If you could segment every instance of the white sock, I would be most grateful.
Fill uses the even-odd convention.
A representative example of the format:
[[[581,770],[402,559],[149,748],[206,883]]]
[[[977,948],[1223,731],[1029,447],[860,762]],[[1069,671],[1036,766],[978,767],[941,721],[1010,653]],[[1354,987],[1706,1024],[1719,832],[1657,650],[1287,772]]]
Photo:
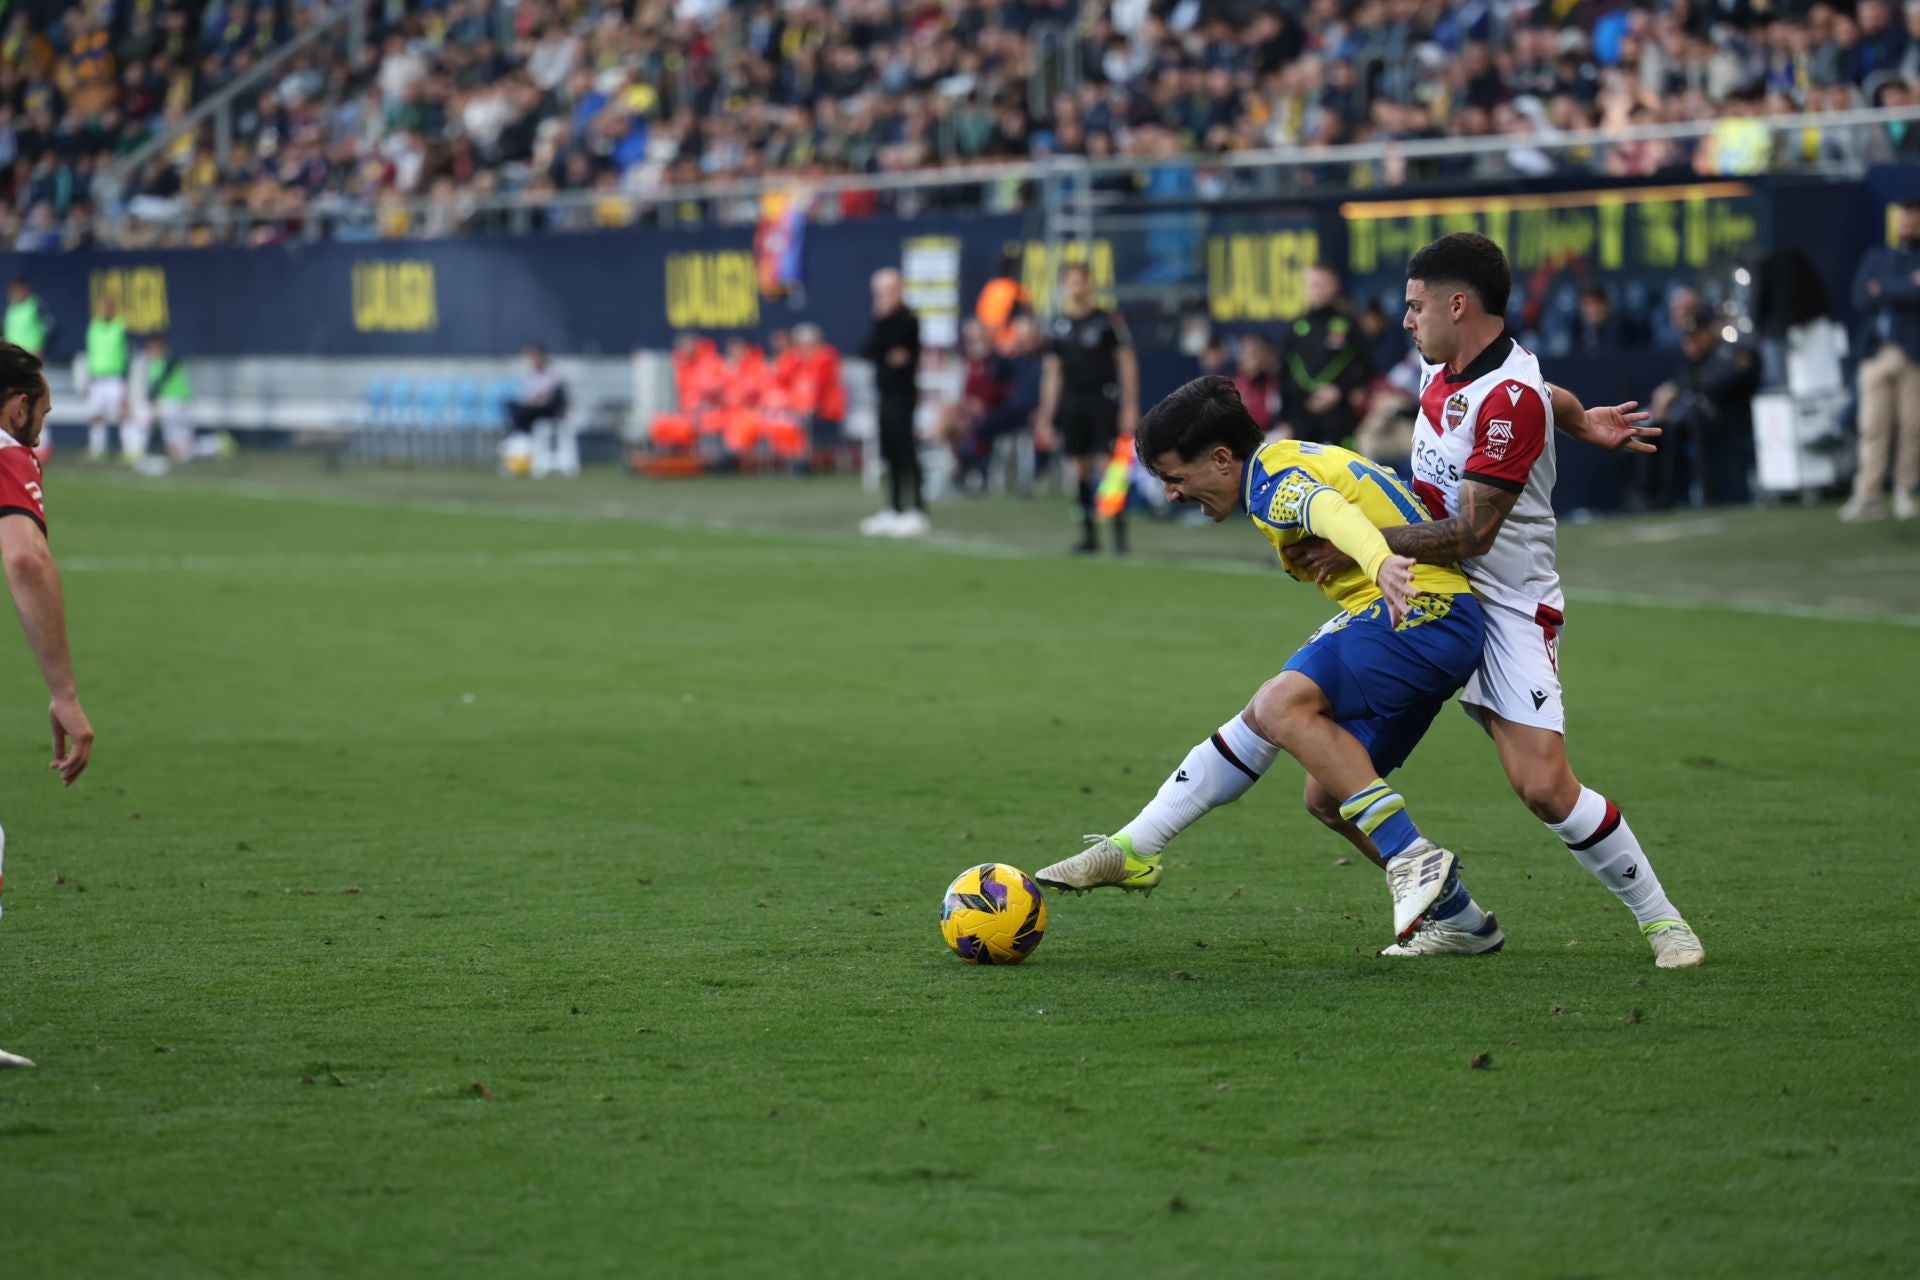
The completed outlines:
[[[1142,812],[1117,834],[1131,838],[1135,854],[1143,857],[1158,853],[1174,836],[1215,807],[1232,802],[1249,790],[1275,759],[1279,748],[1261,738],[1236,715],[1209,739],[1195,746]]]
[[[89,430],[89,441],[88,448],[89,454],[97,457],[105,454],[107,448],[108,430],[105,425],[90,425]]]
[[[1668,897],[1638,841],[1617,808],[1596,791],[1583,787],[1575,807],[1563,822],[1547,825],[1569,848],[1575,859],[1613,892],[1632,911],[1640,925],[1683,918]]]
[[[121,427],[122,446],[125,456],[130,460],[137,461],[145,457],[150,439],[150,427],[143,424],[130,424]]]

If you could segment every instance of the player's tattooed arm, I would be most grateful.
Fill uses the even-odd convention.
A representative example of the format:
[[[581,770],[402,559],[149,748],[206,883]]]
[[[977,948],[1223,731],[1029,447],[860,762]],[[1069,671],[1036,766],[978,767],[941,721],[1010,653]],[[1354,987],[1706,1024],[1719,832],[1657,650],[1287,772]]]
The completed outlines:
[[[1469,479],[1459,486],[1460,514],[1446,519],[1393,527],[1381,531],[1390,551],[1423,563],[1447,565],[1485,553],[1493,544],[1503,523],[1517,501],[1520,493]],[[1324,585],[1353,566],[1354,560],[1322,538],[1308,538],[1292,545],[1282,555],[1292,574]]]
[[[1519,489],[1511,490],[1465,478],[1459,488],[1460,513],[1447,519],[1400,526],[1382,531],[1390,549],[1397,554],[1408,556],[1422,563],[1446,565],[1487,553],[1493,545],[1499,531],[1520,496]]]

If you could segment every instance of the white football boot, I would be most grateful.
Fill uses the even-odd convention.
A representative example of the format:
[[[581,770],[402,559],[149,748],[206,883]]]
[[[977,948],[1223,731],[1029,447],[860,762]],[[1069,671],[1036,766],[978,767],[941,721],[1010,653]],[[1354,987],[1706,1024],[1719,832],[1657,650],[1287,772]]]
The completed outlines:
[[[1452,955],[1484,955],[1496,953],[1503,948],[1505,939],[1494,914],[1488,913],[1480,928],[1471,931],[1454,927],[1443,921],[1422,921],[1407,940],[1393,944],[1378,952],[1378,956],[1409,957]]]
[[[861,520],[858,527],[859,531],[863,536],[874,537],[894,537],[904,513],[889,509],[883,510]]]
[[[1695,933],[1683,920],[1657,922],[1644,927],[1644,932],[1654,953],[1656,966],[1662,968],[1681,968],[1698,967],[1704,963],[1705,955],[1703,946]]]
[[[923,510],[912,509],[901,513],[887,532],[887,536],[902,539],[926,537],[932,532],[932,526],[929,518]]]
[[[1397,939],[1404,942],[1410,937],[1423,915],[1441,897],[1456,869],[1457,860],[1454,854],[1423,838],[1388,862],[1386,872],[1395,912],[1394,932]]]
[[[1163,876],[1159,855],[1143,858],[1133,854],[1130,837],[1091,834],[1084,837],[1089,846],[1081,852],[1044,868],[1035,874],[1034,879],[1049,888],[1081,893],[1100,887],[1117,887],[1129,892],[1140,891],[1150,895]]]

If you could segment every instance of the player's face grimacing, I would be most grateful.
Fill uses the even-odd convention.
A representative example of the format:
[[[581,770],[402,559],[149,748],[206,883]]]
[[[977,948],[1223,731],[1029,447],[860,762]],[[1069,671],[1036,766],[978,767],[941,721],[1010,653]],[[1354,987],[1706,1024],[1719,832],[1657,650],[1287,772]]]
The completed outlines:
[[[1232,515],[1240,500],[1243,463],[1224,446],[1217,446],[1194,461],[1183,460],[1177,452],[1169,450],[1150,460],[1148,466],[1163,483],[1169,502],[1190,502],[1198,504],[1213,522],[1223,522]]]
[[[1406,286],[1405,297],[1407,308],[1402,328],[1411,334],[1422,357],[1430,363],[1449,363],[1458,352],[1459,343],[1453,296],[1434,292],[1422,280],[1410,279]]]

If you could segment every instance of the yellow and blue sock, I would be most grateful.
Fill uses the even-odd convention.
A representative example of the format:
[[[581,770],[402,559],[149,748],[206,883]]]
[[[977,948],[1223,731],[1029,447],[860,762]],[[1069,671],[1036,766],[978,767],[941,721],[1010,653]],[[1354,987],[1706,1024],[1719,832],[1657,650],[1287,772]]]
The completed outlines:
[[[1404,852],[1420,840],[1420,834],[1406,811],[1404,799],[1380,779],[1376,779],[1340,805],[1340,814],[1371,838],[1385,860],[1390,860]]]

